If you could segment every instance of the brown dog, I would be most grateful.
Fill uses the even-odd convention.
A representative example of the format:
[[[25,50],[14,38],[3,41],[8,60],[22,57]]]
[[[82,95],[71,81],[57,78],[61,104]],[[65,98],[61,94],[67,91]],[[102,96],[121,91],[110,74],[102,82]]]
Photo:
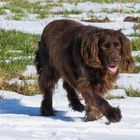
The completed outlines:
[[[98,119],[103,115],[111,122],[119,122],[122,116],[119,108],[112,107],[104,98],[108,90],[112,89],[113,85],[117,78],[119,70],[132,71],[134,63],[133,59],[131,55],[130,42],[122,32],[118,30],[103,29],[91,26],[86,26],[80,23],[74,21],[68,20],[56,20],[47,25],[44,30],[41,39],[39,43],[39,48],[36,54],[35,65],[36,63],[37,71],[39,76],[38,80],[41,91],[44,95],[44,98],[41,105],[41,111],[42,115],[47,116],[53,115],[54,113],[52,105],[52,97],[55,85],[61,77],[64,81],[63,88],[67,91],[67,95],[70,105],[73,109],[81,112],[86,109],[86,116],[89,121]],[[86,108],[82,105],[79,100],[76,91],[80,92],[84,99],[86,104]]]

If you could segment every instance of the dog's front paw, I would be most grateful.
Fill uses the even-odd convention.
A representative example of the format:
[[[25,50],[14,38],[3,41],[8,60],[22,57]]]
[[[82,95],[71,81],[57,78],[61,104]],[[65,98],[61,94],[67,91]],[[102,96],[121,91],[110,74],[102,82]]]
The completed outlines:
[[[101,112],[96,108],[93,109],[89,111],[90,110],[87,110],[86,115],[86,116],[85,119],[86,117],[85,121],[92,121],[100,119],[103,115],[102,112]]]
[[[105,115],[107,119],[111,122],[119,122],[121,119],[122,118],[121,111],[119,108],[120,107],[114,108],[114,107],[109,109],[105,112],[104,116]]]
[[[69,104],[69,108],[70,106],[74,111],[78,111],[81,112],[85,111],[85,106],[82,104],[78,102],[76,103],[78,104]]]

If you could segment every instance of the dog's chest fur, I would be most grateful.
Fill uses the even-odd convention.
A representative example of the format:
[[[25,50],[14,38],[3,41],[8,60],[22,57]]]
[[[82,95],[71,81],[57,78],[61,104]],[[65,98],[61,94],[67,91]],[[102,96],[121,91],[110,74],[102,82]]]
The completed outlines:
[[[117,81],[118,75],[118,71],[117,73],[113,75],[107,72],[106,73],[102,73],[99,71],[93,71],[91,72],[87,72],[78,79],[77,86],[79,90],[80,88],[80,91],[85,92],[89,91],[90,92],[94,91],[99,94],[103,95],[107,94],[108,91],[112,89],[113,89],[116,79]]]

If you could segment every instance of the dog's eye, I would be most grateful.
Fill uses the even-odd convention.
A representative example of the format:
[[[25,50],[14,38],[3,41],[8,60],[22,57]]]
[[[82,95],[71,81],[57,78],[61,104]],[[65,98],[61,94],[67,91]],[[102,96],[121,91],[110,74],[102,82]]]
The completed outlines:
[[[120,44],[118,42],[114,42],[114,46],[118,46]]]
[[[119,43],[117,42],[114,43],[115,48],[120,49],[121,49],[121,47]]]

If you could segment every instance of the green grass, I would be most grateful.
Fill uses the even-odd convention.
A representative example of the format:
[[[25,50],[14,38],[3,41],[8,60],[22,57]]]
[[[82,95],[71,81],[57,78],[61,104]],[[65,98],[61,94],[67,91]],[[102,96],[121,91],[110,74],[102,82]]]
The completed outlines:
[[[29,11],[33,13],[35,10],[41,8],[41,5],[40,7],[38,3],[34,3],[30,4],[29,2],[21,1],[20,2],[16,2],[4,5],[3,7],[4,9],[8,9],[11,10],[12,13],[20,13],[24,12],[23,9],[27,9]]]
[[[3,9],[7,9],[11,11],[13,13],[22,13],[23,11],[22,7],[17,7],[19,6],[15,3],[11,4],[7,4],[3,6]]]
[[[140,10],[124,10],[124,13],[128,14],[127,13],[129,14],[140,13]]]
[[[60,6],[63,4],[56,4],[58,3],[54,4],[56,3],[52,4],[52,3],[45,5],[40,5],[40,3],[39,2],[31,3],[25,1],[21,1],[16,0],[12,1],[12,3],[4,5],[5,6],[1,7],[0,13],[4,14],[1,12],[5,9],[9,9],[14,15],[14,16],[8,18],[11,19],[19,20],[26,15],[28,14],[26,13],[35,14],[39,14],[38,18],[45,18],[49,15],[52,8],[52,7],[56,6]]]
[[[135,59],[136,62],[140,62],[140,56],[136,56]]]
[[[128,88],[117,86],[116,85],[115,89],[121,89],[125,90],[127,96],[132,97],[140,97],[140,90],[136,89],[134,89],[131,87]],[[108,97],[111,98],[116,98],[114,96],[112,97]],[[119,98],[123,98],[125,97],[121,97]]]
[[[140,66],[135,66],[133,72],[134,73],[139,73],[140,71]]]
[[[16,20],[20,20],[24,19],[24,17],[28,14],[26,13],[33,14],[38,14],[37,19],[42,19],[46,18],[50,15],[54,14],[57,15],[61,15],[66,16],[70,14],[74,14],[75,15],[80,14],[83,12],[80,10],[76,10],[74,9],[69,11],[69,10],[54,12],[50,11],[54,8],[58,6],[61,7],[63,6],[63,2],[74,3],[75,5],[79,3],[80,2],[87,2],[84,0],[69,0],[71,1],[65,0],[59,0],[57,3],[53,1],[52,3],[50,0],[43,0],[43,1],[48,3],[45,5],[40,5],[41,1],[36,1],[38,2],[31,3],[27,0],[28,1],[16,0],[3,0],[5,1],[12,2],[1,7],[0,8],[0,15],[4,15],[5,13],[4,9],[9,9],[12,13],[13,15],[8,17],[8,19]],[[130,11],[122,9],[106,9],[106,8],[102,10],[102,12],[113,13],[111,12],[116,12],[133,13],[140,13],[140,10],[137,11],[133,10]],[[102,1],[96,0],[90,0],[91,2],[106,3],[110,3],[114,1],[112,0],[100,0]],[[124,1],[120,0],[115,1],[117,2],[117,1],[121,2],[125,2],[138,1],[136,0],[128,0]],[[93,11],[89,11],[90,14]],[[92,23],[93,22],[92,18],[90,21],[90,23],[92,19]],[[102,22],[102,20],[98,21],[101,22]]]
[[[114,0],[89,0],[89,1],[93,2],[104,3],[109,3],[114,2]],[[58,2],[86,2],[87,0],[58,0]],[[117,2],[125,2],[123,3],[128,2],[139,2],[139,0],[115,0],[116,3]],[[46,0],[48,2],[51,0]]]
[[[69,10],[66,10],[62,11],[54,12],[53,14],[63,15],[76,14],[74,15],[80,14],[83,12],[80,10],[73,10],[67,11]]]
[[[140,30],[140,23],[135,25],[134,25],[133,29],[136,30]]]
[[[92,2],[103,3],[108,3],[119,2],[123,3],[132,2],[139,2],[139,0],[114,0],[116,1],[112,0],[88,0]],[[73,3],[73,2],[77,3],[82,2],[86,2],[86,0],[60,0],[57,2],[66,2]],[[46,0],[48,1],[50,0]]]
[[[58,3],[63,2],[71,2],[69,3],[76,2],[86,2],[87,0],[59,0],[57,1]],[[93,2],[104,3],[110,3],[114,2],[114,0],[89,0],[89,1]],[[121,2],[125,3],[130,2],[139,2],[139,0],[115,0],[116,3],[117,2]],[[23,0],[2,0],[5,1],[16,2],[20,2]],[[52,0],[45,0],[46,2],[50,2]],[[28,2],[28,0],[24,0],[27,2]]]
[[[21,50],[22,52],[27,54],[27,55],[32,53],[34,45],[34,43],[37,43],[37,39],[38,41],[40,37],[39,35],[35,35],[26,33],[20,32],[14,30],[8,31],[6,31],[2,29],[0,29],[0,49],[2,49],[6,51],[9,50]],[[1,58],[2,53],[0,56]]]
[[[8,20],[21,20],[27,16],[27,14],[23,13],[15,13],[14,15],[10,16],[7,17]]]
[[[133,29],[135,33],[139,38],[140,36],[140,23],[138,24],[134,24]]]
[[[16,30],[10,31],[6,31],[1,29],[0,32],[0,37],[1,35],[0,42],[0,61],[1,59],[0,66],[0,76],[3,77],[7,77],[12,78],[21,73],[21,72],[27,65],[32,64],[33,59],[24,59],[24,58],[19,60],[15,60],[14,56],[15,57],[22,56],[24,57],[33,56],[36,49],[35,49],[37,45],[37,42],[39,39],[40,38],[39,35],[34,35],[20,32],[14,31]],[[20,53],[10,53],[9,50],[17,50],[22,52]],[[10,62],[8,63],[2,62],[2,60],[10,60]]]
[[[138,90],[131,89],[133,88],[131,86],[129,89],[125,89],[127,96],[132,97],[140,97],[140,91]]]
[[[140,50],[140,39],[138,38],[136,39],[134,39],[130,42],[132,42],[132,49],[133,51],[137,51]]]
[[[135,65],[133,72],[134,73],[139,73],[140,71],[140,66]],[[140,56],[135,56],[134,58],[135,62],[140,62]]]
[[[89,0],[89,1],[93,2],[102,3],[109,3],[118,2],[122,3],[135,2],[139,2],[139,0],[114,0],[116,1],[112,0]],[[76,3],[82,2],[86,2],[87,0],[59,0],[57,1],[58,3],[63,2]],[[23,0],[4,0],[2,1],[16,2],[20,2]],[[49,2],[52,0],[45,0],[43,1]],[[28,2],[28,0],[25,0],[25,2]]]
[[[116,99],[124,99],[124,97],[122,96],[112,96],[111,95],[107,96],[108,101],[109,100]]]
[[[113,2],[115,1],[113,0],[89,0],[89,1],[102,3],[103,2],[107,2],[108,3]],[[83,2],[86,0],[58,0],[58,2]],[[139,0],[116,0],[115,2],[139,2]],[[0,1],[6,1],[15,2],[19,2],[22,0],[2,0]],[[46,2],[50,2],[50,0],[45,0]],[[24,0],[27,1],[29,0]]]
[[[133,33],[127,36],[131,37],[138,38],[139,38],[140,34],[138,33]]]
[[[109,14],[114,13],[122,13],[129,14],[140,13],[140,10],[134,10],[120,9],[112,9],[104,8],[99,12],[111,13]]]
[[[0,15],[4,15],[5,13],[4,9],[1,7],[0,8]]]
[[[43,19],[48,17],[49,13],[49,11],[41,10],[36,13],[33,14],[38,14],[37,18],[39,19]]]
[[[26,84],[26,79],[25,81],[25,85],[23,86],[18,86],[17,84],[9,85],[8,86],[7,80],[9,80],[16,77],[19,78],[20,78],[25,69],[27,65],[29,65],[33,64],[34,53],[35,53],[37,47],[37,43],[40,39],[40,36],[26,33],[19,32],[14,30],[10,31],[7,31],[0,29],[0,71],[0,89],[3,90],[11,90],[19,93],[28,95],[32,95],[36,93],[39,93],[38,85],[37,84],[31,85],[30,86]],[[18,57],[22,57],[19,59],[14,59]],[[4,61],[6,60],[10,61],[7,63]],[[31,56],[31,58],[28,58],[28,56]],[[16,52],[11,52],[11,51],[15,51]]]
[[[122,12],[122,9],[112,9],[104,8],[100,11],[103,12],[108,13],[112,13],[117,12],[118,13]]]
[[[114,1],[115,0],[112,0],[89,0],[89,1],[101,3],[113,3]],[[116,2],[124,3],[131,2],[139,2],[139,0],[116,0],[115,1]]]

